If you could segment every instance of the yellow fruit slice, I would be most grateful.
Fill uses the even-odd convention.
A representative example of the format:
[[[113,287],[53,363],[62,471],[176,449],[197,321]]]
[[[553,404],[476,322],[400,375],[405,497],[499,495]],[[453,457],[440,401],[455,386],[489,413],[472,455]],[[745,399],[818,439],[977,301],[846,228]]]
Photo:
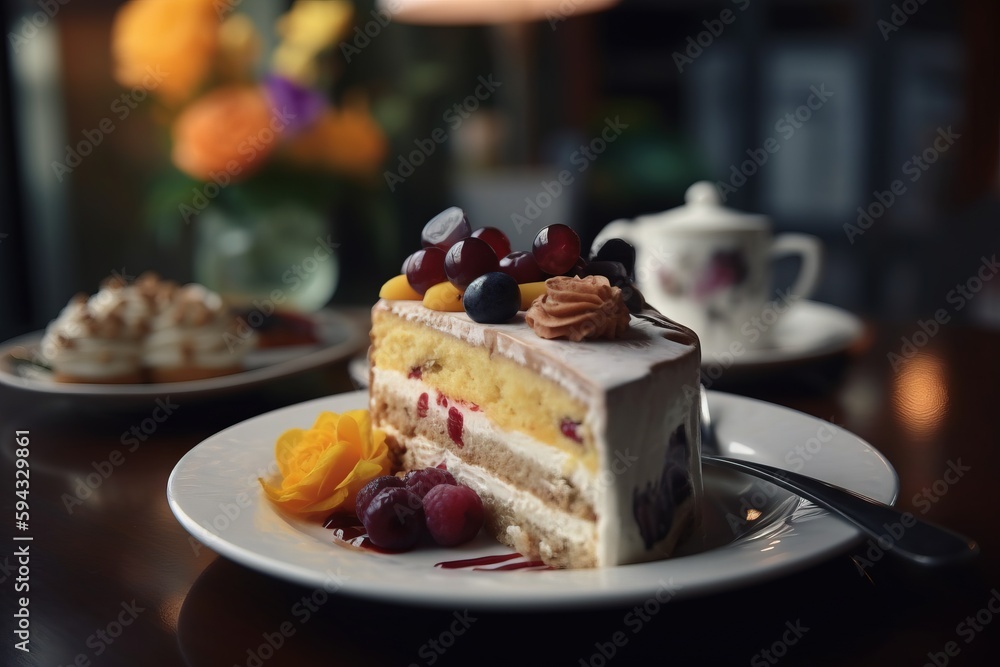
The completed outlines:
[[[527,310],[536,298],[546,293],[546,284],[544,280],[539,282],[535,282],[519,284],[521,300],[520,310]]]
[[[463,294],[459,289],[449,282],[443,282],[433,286],[428,289],[423,298],[423,305],[431,310],[451,312],[463,312],[464,310],[462,299]]]
[[[389,300],[420,300],[424,298],[409,285],[405,274],[401,274],[392,278],[382,285],[378,297]]]

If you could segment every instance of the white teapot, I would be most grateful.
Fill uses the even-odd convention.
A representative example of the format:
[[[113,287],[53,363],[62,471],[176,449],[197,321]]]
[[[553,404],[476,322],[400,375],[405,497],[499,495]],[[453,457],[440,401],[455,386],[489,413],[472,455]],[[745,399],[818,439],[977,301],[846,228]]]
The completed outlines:
[[[786,233],[775,236],[768,216],[747,214],[722,206],[715,185],[709,182],[699,182],[690,186],[685,195],[686,204],[664,212],[611,222],[598,234],[592,246],[595,252],[610,238],[622,238],[636,247],[636,283],[648,303],[667,317],[691,328],[700,336],[704,353],[764,347],[779,318],[797,300],[807,298],[815,288],[821,271],[822,245],[818,238],[810,235]],[[778,257],[800,255],[801,264],[796,280],[788,290],[774,290],[772,283],[772,264]]]

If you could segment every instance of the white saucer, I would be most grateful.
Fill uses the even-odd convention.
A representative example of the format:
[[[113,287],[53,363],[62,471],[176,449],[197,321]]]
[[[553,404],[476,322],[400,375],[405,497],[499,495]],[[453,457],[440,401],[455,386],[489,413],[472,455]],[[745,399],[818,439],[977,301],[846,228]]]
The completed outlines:
[[[757,347],[749,347],[750,338],[743,340],[737,336],[734,341],[742,343],[745,349],[741,354],[733,355],[727,351],[703,348],[702,363],[704,367],[744,367],[804,362],[844,352],[864,335],[864,324],[856,315],[837,307],[813,301],[802,300],[793,304],[773,326],[773,330],[765,332],[769,337]],[[751,336],[764,328],[750,329]]]
[[[214,378],[182,382],[137,384],[92,384],[60,383],[52,379],[52,373],[43,367],[20,363],[18,359],[33,359],[37,356],[43,332],[34,332],[8,341],[0,345],[0,383],[23,390],[83,398],[106,398],[121,401],[136,398],[146,399],[170,393],[171,397],[182,398],[220,394],[237,391],[313,369],[349,357],[362,349],[367,340],[366,333],[350,317],[328,310],[323,310],[309,315],[319,342],[314,345],[300,345],[254,350],[247,355],[242,372]]]
[[[512,553],[486,536],[457,549],[423,548],[397,555],[355,550],[334,544],[329,532],[320,525],[282,515],[264,498],[256,478],[275,470],[273,451],[275,439],[287,429],[312,423],[320,410],[342,411],[367,407],[367,392],[352,392],[299,404],[268,413],[229,428],[202,442],[179,461],[168,480],[167,499],[178,521],[200,542],[235,562],[294,583],[376,600],[445,608],[528,609],[627,604],[656,597],[691,597],[753,584],[794,572],[840,553],[861,539],[859,530],[809,503],[753,478],[712,467],[705,467],[705,519],[698,535],[680,548],[683,555],[664,561],[602,569],[488,571],[473,569],[441,569],[435,563]],[[817,418],[770,404],[733,395],[709,392],[712,415],[717,419],[720,444],[733,456],[798,470],[885,503],[894,503],[898,489],[897,475],[887,460],[866,442]],[[819,433],[827,441],[805,461],[794,449]],[[760,516],[749,521],[748,508],[760,510]]]

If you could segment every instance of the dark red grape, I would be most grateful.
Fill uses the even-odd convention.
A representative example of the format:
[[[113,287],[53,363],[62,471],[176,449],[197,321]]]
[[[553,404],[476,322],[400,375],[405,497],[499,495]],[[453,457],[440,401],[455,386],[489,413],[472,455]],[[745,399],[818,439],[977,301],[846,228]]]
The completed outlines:
[[[434,216],[424,227],[421,236],[422,246],[427,247],[436,247],[446,252],[452,245],[471,234],[471,228],[463,210],[458,207],[451,207]]]
[[[454,485],[458,483],[449,471],[439,468],[429,467],[421,470],[415,470],[407,472],[403,480],[405,487],[422,499],[433,487],[442,484],[447,484]]]
[[[429,247],[417,251],[410,255],[404,262],[404,267],[407,280],[412,288],[422,295],[432,286],[447,280],[445,272],[445,252],[437,247]]]
[[[373,479],[366,484],[357,494],[355,499],[356,513],[359,520],[364,521],[364,513],[372,499],[384,488],[397,487],[405,486],[403,480],[392,475],[385,475]]]
[[[521,295],[518,285],[514,278],[502,272],[494,271],[483,275],[473,281],[466,289],[463,295],[463,304],[466,314],[476,322],[497,324],[505,322],[514,317],[520,308]]]
[[[531,252],[523,251],[513,251],[499,261],[499,270],[513,277],[518,284],[543,281],[549,276],[540,269],[534,256]]]
[[[383,489],[371,499],[364,513],[362,521],[369,538],[375,546],[386,549],[401,551],[411,548],[419,539],[425,527],[425,518],[421,499],[404,487],[390,487]]]
[[[510,241],[504,232],[497,228],[493,227],[483,227],[472,232],[471,236],[474,238],[479,238],[487,242],[494,251],[498,258],[506,257],[511,251]]]
[[[464,291],[473,280],[486,273],[496,271],[499,265],[499,261],[496,254],[487,242],[481,239],[468,237],[452,245],[444,257],[444,272],[448,280],[460,290]]]
[[[534,240],[532,251],[540,269],[553,275],[562,275],[574,267],[580,257],[581,242],[579,237],[573,229],[563,224],[552,224],[539,231]]]
[[[606,277],[612,286],[622,287],[630,283],[626,268],[621,262],[604,260],[597,260],[589,262],[583,275],[597,275]]]
[[[580,277],[588,275],[587,270],[588,262],[581,255],[571,268],[563,274],[566,276],[580,276]]]
[[[431,489],[424,498],[424,505],[427,529],[433,539],[441,546],[455,546],[469,541],[477,535],[485,522],[485,510],[481,499],[475,491],[465,486],[440,485]]]

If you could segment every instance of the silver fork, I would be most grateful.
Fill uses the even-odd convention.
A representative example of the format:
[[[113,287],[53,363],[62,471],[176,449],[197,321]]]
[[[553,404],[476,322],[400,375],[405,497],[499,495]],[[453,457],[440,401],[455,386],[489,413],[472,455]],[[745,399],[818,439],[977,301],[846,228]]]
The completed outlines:
[[[890,544],[888,550],[905,559],[927,566],[940,566],[968,559],[979,553],[979,546],[975,541],[952,531],[917,519],[912,513],[901,511],[853,492],[808,476],[755,462],[735,459],[722,455],[709,408],[708,391],[702,386],[700,391],[701,417],[702,461],[716,466],[729,468],[763,479],[800,496],[840,516],[879,540],[879,545]],[[889,526],[902,528],[889,533]]]

